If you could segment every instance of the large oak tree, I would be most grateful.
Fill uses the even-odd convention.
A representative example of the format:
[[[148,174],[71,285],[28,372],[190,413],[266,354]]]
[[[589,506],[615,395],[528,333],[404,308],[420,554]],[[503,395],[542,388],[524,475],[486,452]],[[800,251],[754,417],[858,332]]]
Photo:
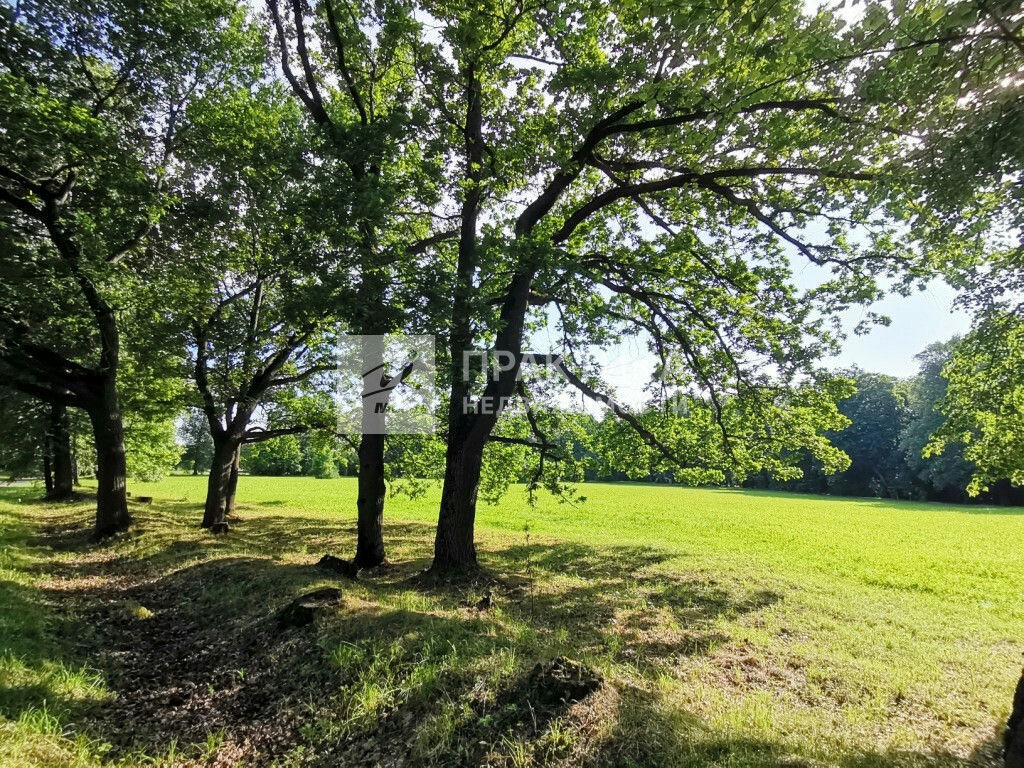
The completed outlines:
[[[437,129],[455,158],[450,188],[460,222],[448,338],[451,381],[446,467],[434,556],[434,570],[447,571],[476,565],[473,526],[484,451],[511,399],[519,394],[533,308],[558,313],[563,374],[581,392],[610,406],[662,459],[685,469],[699,469],[705,460],[675,451],[671,427],[651,428],[603,392],[582,359],[585,343],[625,330],[649,339],[654,355],[682,360],[674,383],[704,401],[720,432],[720,452],[740,467],[795,445],[828,452],[814,434],[835,421],[834,403],[806,401],[802,384],[816,377],[815,361],[836,341],[828,316],[849,303],[877,297],[872,269],[908,262],[916,253],[915,198],[904,172],[912,169],[914,110],[876,90],[860,89],[863,61],[901,46],[890,30],[866,37],[864,25],[851,26],[825,12],[809,14],[800,3],[705,6],[628,2],[611,7],[569,3],[429,3],[424,12],[439,32],[422,47],[422,77],[446,128]],[[475,381],[460,374],[467,353],[492,351],[513,363]],[[792,272],[801,262],[821,268],[832,277],[813,290],[798,290]]]
[[[153,281],[157,266],[144,248],[167,206],[167,183],[180,134],[187,129],[189,103],[200,97],[209,84],[229,78],[243,27],[241,11],[228,1],[205,0],[150,6],[128,1],[103,4],[41,0],[0,8],[0,126],[0,225],[4,242],[0,259],[0,360],[11,373],[6,382],[41,398],[83,408],[89,415],[94,433],[97,468],[97,535],[124,530],[131,522],[126,502],[124,432],[118,377],[122,354],[122,319],[141,281]]]

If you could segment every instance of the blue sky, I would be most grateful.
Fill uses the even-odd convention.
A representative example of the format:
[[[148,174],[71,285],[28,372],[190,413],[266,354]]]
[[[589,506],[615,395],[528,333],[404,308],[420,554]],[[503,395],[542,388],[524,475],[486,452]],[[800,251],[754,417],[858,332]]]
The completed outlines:
[[[924,290],[905,297],[894,295],[872,305],[871,310],[888,316],[891,320],[889,327],[874,327],[868,335],[860,336],[849,334],[842,353],[833,361],[836,367],[856,365],[868,371],[884,373],[902,377],[913,375],[919,366],[913,357],[931,343],[948,339],[966,332],[970,324],[970,316],[953,306],[955,294],[947,285],[939,281],[933,281]],[[866,315],[867,307],[847,312],[846,324],[849,331]]]
[[[942,282],[935,280],[909,296],[891,295],[874,304],[848,310],[843,317],[847,338],[839,355],[826,361],[827,367],[839,369],[856,365],[865,370],[903,377],[914,375],[918,367],[915,356],[931,343],[946,340],[967,330],[970,323],[969,315],[954,307],[955,292]],[[642,338],[628,340],[595,354],[602,368],[605,381],[614,387],[620,401],[635,408],[645,401],[644,388],[649,381],[654,368],[654,360]],[[887,326],[873,326],[867,335],[856,336],[852,331],[870,311],[888,316],[892,322]],[[556,337],[543,331],[533,337],[533,346],[538,352],[557,347]],[[803,281],[799,272],[796,277],[798,284],[811,282],[808,274]],[[570,397],[579,398],[578,392]]]

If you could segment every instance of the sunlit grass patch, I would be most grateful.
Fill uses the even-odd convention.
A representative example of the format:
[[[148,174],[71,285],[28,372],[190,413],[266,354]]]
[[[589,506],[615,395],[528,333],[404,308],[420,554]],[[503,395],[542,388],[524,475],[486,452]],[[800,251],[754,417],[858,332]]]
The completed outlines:
[[[845,766],[995,766],[998,734],[1021,662],[1024,597],[1018,571],[1024,540],[1024,515],[980,508],[631,485],[590,486],[588,503],[571,507],[543,498],[532,508],[515,491],[497,507],[480,507],[477,539],[485,576],[461,587],[430,586],[417,576],[429,563],[437,498],[389,500],[386,516],[390,567],[342,582],[314,566],[322,553],[349,556],[354,545],[353,481],[243,477],[240,509],[229,536],[213,537],[197,528],[203,478],[174,477],[144,488],[155,504],[133,506],[137,520],[131,534],[99,546],[87,540],[90,505],[36,506],[0,494],[3,519],[2,586],[12,597],[0,608],[2,726],[38,766],[215,759],[255,761],[269,748],[280,766],[362,764],[390,757],[427,765]],[[93,718],[112,698],[142,695],[107,675],[118,670],[80,620],[100,609],[193,675],[185,687],[160,677],[135,732]],[[601,678],[599,690],[581,701],[538,710],[529,679],[538,663],[558,657],[574,658]],[[343,607],[308,628],[278,632],[273,617],[293,597],[323,586],[340,587]],[[255,749],[244,728],[256,717],[295,723]],[[190,725],[174,726],[174,707],[185,704],[209,713]],[[249,716],[247,696],[262,710]]]

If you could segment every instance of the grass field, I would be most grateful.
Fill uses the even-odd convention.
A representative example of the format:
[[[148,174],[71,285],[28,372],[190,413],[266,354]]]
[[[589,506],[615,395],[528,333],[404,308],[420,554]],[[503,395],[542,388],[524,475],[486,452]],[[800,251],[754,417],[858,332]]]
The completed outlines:
[[[40,504],[38,490],[18,486],[0,492],[0,766],[187,765],[371,765],[874,766],[997,766],[999,738],[1024,650],[1024,511],[627,484],[583,486],[587,502],[570,506],[545,497],[533,508],[517,489],[497,507],[480,507],[477,541],[489,576],[471,584],[436,586],[415,578],[428,565],[438,496],[388,500],[389,567],[341,584],[313,566],[324,552],[350,557],[354,544],[354,481],[243,477],[237,521],[227,537],[214,538],[198,530],[203,478],[174,477],[131,490],[156,497],[152,506],[132,504],[138,520],[130,535],[100,546],[87,540],[91,503]],[[602,680],[596,691],[579,701],[550,702],[536,686],[535,664],[559,656],[579,660]],[[327,584],[342,587],[343,608],[309,628],[277,631],[273,613],[298,593]],[[494,596],[484,610],[475,604],[487,590]]]

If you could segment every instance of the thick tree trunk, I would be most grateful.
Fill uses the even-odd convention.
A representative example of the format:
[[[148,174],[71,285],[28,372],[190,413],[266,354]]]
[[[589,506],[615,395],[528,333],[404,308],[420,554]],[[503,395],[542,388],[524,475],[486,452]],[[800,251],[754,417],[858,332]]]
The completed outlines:
[[[97,505],[95,530],[97,537],[104,537],[127,529],[132,521],[127,507],[126,484],[126,464],[122,418],[117,397],[115,380],[110,376],[101,381],[99,398],[88,410],[93,430],[96,453]]]
[[[436,573],[450,573],[475,569],[477,565],[474,534],[476,503],[482,464],[483,442],[456,435],[449,443],[446,456],[446,465],[435,544],[434,558],[431,570]]]
[[[228,434],[214,435],[214,450],[208,482],[208,488],[201,526],[218,533],[227,531],[227,509],[226,505],[231,482],[231,475],[235,455],[239,442]]]
[[[371,568],[385,561],[385,550],[383,536],[383,517],[386,489],[384,474],[384,444],[385,436],[381,434],[362,434],[358,451],[359,457],[357,512],[357,546],[354,564],[361,568]]]
[[[48,490],[47,499],[66,499],[73,496],[74,480],[74,471],[72,457],[69,421],[66,406],[62,403],[56,403],[51,406],[49,432],[49,441],[52,452],[53,468],[52,486]]]
[[[383,519],[386,489],[384,474],[384,452],[386,413],[390,393],[382,390],[389,384],[384,357],[385,345],[379,327],[374,334],[367,334],[362,338],[361,357],[364,375],[361,422],[361,437],[358,449],[357,546],[354,562],[359,568],[371,568],[384,562]]]

